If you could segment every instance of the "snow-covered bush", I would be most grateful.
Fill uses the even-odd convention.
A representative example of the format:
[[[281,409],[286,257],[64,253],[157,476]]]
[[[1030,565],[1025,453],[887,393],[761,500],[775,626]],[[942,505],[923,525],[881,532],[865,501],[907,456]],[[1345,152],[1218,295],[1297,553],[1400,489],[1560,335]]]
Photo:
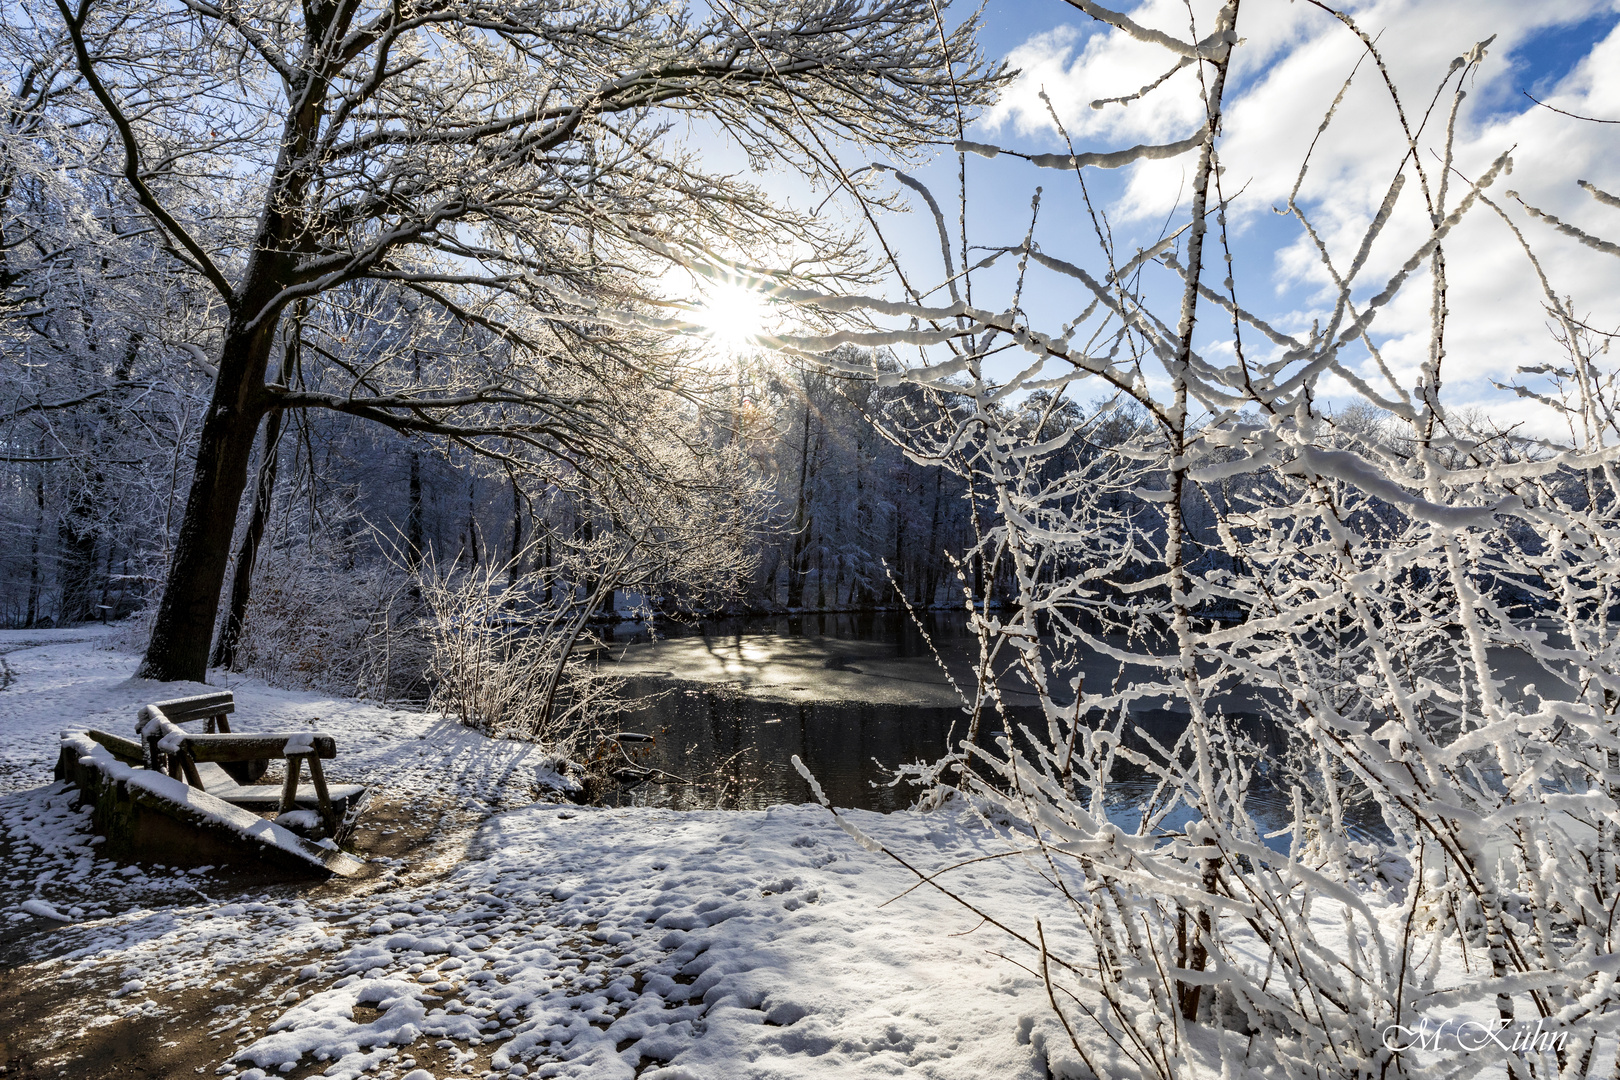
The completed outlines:
[[[422,700],[426,697],[422,674],[429,657],[405,576],[387,562],[354,563],[324,544],[313,548],[300,544],[263,554],[255,571],[254,589],[237,646],[237,669],[283,687],[316,688],[381,700]]]
[[[1010,926],[973,907],[1030,950],[1017,960],[1045,981],[1053,1016],[1027,1030],[1059,1076],[1148,1077],[1467,1075],[1487,1065],[1515,1078],[1614,1075],[1620,1011],[1615,913],[1620,903],[1620,673],[1611,621],[1620,597],[1620,428],[1605,349],[1541,275],[1563,359],[1521,369],[1541,381],[1519,395],[1543,405],[1568,434],[1524,434],[1450,407],[1442,392],[1449,307],[1445,242],[1465,216],[1494,214],[1521,240],[1525,231],[1494,193],[1512,167],[1508,148],[1471,176],[1452,157],[1458,108],[1488,42],[1469,48],[1443,76],[1430,113],[1413,116],[1396,93],[1372,38],[1339,12],[1400,118],[1390,187],[1356,236],[1329,245],[1312,214],[1291,196],[1286,205],[1332,286],[1320,321],[1289,334],[1242,307],[1234,283],[1220,147],[1224,83],[1241,35],[1234,2],[1185,40],[1088,3],[1076,5],[1181,67],[1195,65],[1206,126],[1186,143],[1098,154],[1028,156],[1032,164],[1071,172],[1192,153],[1188,222],[1121,266],[1104,227],[1091,268],[1045,254],[1034,235],[992,253],[1065,280],[1090,306],[1066,327],[1032,328],[1015,294],[1002,313],[972,306],[952,279],[948,306],[841,299],[845,309],[913,320],[911,327],[839,340],[917,346],[919,359],[899,377],[952,398],[939,426],[890,431],[918,460],[946,463],[995,504],[963,569],[964,604],[982,640],[963,751],[932,769],[933,800],[965,794],[1048,881],[1066,925]],[[1376,321],[1415,279],[1430,287],[1432,320],[1417,387],[1401,383],[1380,352]],[[1403,192],[1424,201],[1416,231],[1382,237],[1405,248],[1381,281],[1359,283]],[[999,609],[972,587],[969,562],[1012,566],[1016,593]],[[1111,394],[1088,421],[1050,427],[1055,401],[1090,386]],[[1000,697],[1008,678],[1039,696],[1041,722],[1021,724]],[[1291,802],[1291,828],[1267,831],[1255,813],[1260,798]],[[1010,345],[1025,354],[1011,377],[987,376],[984,359]],[[1111,411],[1123,403],[1144,418],[1140,429],[1101,437]],[[1170,730],[1143,723],[1143,708],[1168,702],[1184,719]],[[1226,330],[1195,346],[1198,319],[1213,309]],[[1119,677],[1088,686],[1099,659],[1118,666]],[[1586,246],[1613,255],[1613,246],[1555,222]],[[948,274],[952,239],[935,207]],[[996,156],[1001,148],[962,142],[958,151]],[[941,889],[938,867],[916,869]]]
[[[579,565],[571,562],[517,573],[511,564],[439,567],[429,561],[416,572],[432,654],[428,670],[433,707],[490,736],[531,740],[568,751],[587,734],[598,731],[622,681],[599,673],[589,651],[596,642],[587,625],[615,584],[611,563],[584,587],[577,585]]]

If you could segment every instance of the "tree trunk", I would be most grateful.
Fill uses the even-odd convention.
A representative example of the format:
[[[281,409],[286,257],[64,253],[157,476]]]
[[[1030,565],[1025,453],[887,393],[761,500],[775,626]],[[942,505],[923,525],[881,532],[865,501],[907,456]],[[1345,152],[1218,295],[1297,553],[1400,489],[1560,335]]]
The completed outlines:
[[[787,605],[790,609],[802,608],[805,579],[808,569],[806,557],[811,526],[808,505],[808,488],[811,475],[810,467],[811,453],[810,438],[812,415],[807,379],[804,388],[804,409],[800,451],[801,465],[794,521],[793,548],[788,568]]]
[[[919,598],[924,606],[932,607],[936,600],[941,570],[940,537],[942,502],[943,469],[936,467],[933,505],[928,549],[925,554],[928,561],[924,578],[923,595]]]
[[[480,555],[476,509],[476,475],[469,479],[467,507],[467,541],[464,549],[469,557],[469,567],[476,567],[480,562]]]
[[[226,620],[216,641],[211,662],[212,666],[237,670],[237,653],[250,596],[252,579],[275,491],[279,460],[278,448],[282,425],[282,409],[272,409],[267,415],[254,500],[248,526],[238,550]],[[301,305],[284,341],[279,383],[284,386],[289,385],[298,366],[302,309]]]
[[[94,523],[97,519],[98,512],[93,493],[80,477],[58,522],[59,569],[58,574],[61,591],[58,622],[62,624],[87,622],[92,616],[95,592],[95,577],[98,536]]]
[[[297,258],[309,232],[306,203],[316,143],[326,109],[326,89],[312,72],[298,76],[281,136],[279,159],[269,180],[259,224],[239,283],[226,300],[228,314],[213,393],[200,435],[193,478],[149,645],[136,676],[157,681],[204,680],[230,549],[259,423],[271,401],[264,382],[282,314],[278,302],[284,288],[297,280]],[[304,7],[306,45],[323,50],[325,42],[343,40],[357,5],[311,4]],[[77,44],[81,71],[93,67],[86,50]]]
[[[163,595],[138,677],[159,681],[204,681],[220,597],[242,494],[247,486],[248,470],[260,420],[265,408],[264,378],[278,320],[267,318],[250,330],[234,317],[226,335],[214,391],[200,435],[196,464]]]
[[[36,470],[34,490],[36,505],[36,521],[32,536],[30,554],[30,578],[25,621],[24,626],[35,627],[40,614],[39,610],[41,566],[40,541],[44,526],[44,464]]]
[[[575,537],[583,547],[588,548],[594,543],[595,535],[593,512],[589,502],[589,482],[582,482],[580,493],[576,500],[576,522]],[[587,600],[597,594],[597,580],[589,571],[590,562],[587,558],[583,564],[586,569],[584,585]]]
[[[779,583],[782,555],[780,546],[773,544],[768,550],[768,569],[759,577],[767,609],[775,609],[781,602],[781,592]]]
[[[512,495],[512,532],[508,576],[509,584],[515,584],[520,571],[519,557],[522,550],[523,534],[523,517],[520,491],[515,473],[509,473]]]
[[[906,492],[906,474],[902,468],[895,500],[895,540],[892,564],[893,583],[902,600],[904,599],[904,584],[903,561],[905,550],[905,527],[906,519],[903,497]]]
[[[545,578],[545,604],[549,607],[553,602],[553,584],[556,576],[551,572],[554,566],[551,530],[548,524],[544,549],[545,568],[547,572]]]
[[[420,453],[413,445],[409,455],[409,475],[407,529],[407,566],[412,573],[420,567],[424,553],[423,516],[423,494]]]
[[[846,606],[865,608],[872,606],[872,597],[870,587],[866,577],[871,561],[867,546],[871,538],[871,513],[868,503],[866,472],[866,453],[862,435],[865,429],[857,422],[855,440],[855,457],[856,503],[854,521],[855,542],[859,561],[851,566],[851,584]]]
[[[421,565],[424,555],[423,516],[423,493],[420,454],[413,441],[409,454],[408,508],[406,537],[407,541],[407,568],[414,575]],[[422,380],[421,351],[412,349],[415,384],[420,385]],[[419,597],[418,588],[414,581],[411,587],[413,599]]]
[[[117,615],[114,609],[113,584],[118,551],[118,541],[116,535],[109,543],[105,563],[105,570],[101,577],[102,586],[98,608],[100,621],[105,624]]]
[[[281,431],[282,412],[278,409],[270,412],[265,421],[262,453],[251,516],[237,553],[226,620],[216,641],[211,662],[213,667],[237,670],[237,650],[245,620],[256,561],[266,526],[276,485],[279,455],[277,448]]]

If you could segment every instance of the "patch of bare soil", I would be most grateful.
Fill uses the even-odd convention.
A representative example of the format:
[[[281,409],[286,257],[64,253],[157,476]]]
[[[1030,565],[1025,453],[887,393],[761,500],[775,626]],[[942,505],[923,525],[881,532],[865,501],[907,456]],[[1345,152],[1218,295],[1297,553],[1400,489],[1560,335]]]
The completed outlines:
[[[298,966],[283,955],[274,963],[220,968],[212,988],[156,996],[156,1009],[93,1025],[77,1021],[95,1015],[90,1001],[106,1002],[119,987],[119,970],[95,970],[69,981],[50,960],[63,950],[51,941],[59,924],[41,917],[0,928],[0,1051],[4,1080],[99,1080],[106,1077],[162,1077],[212,1076],[237,1047],[263,1034],[266,1026],[293,1000],[328,987],[298,980]],[[354,852],[363,858],[385,857],[354,878],[298,883],[251,866],[219,869],[205,878],[208,894],[224,902],[302,897],[329,904],[428,880],[447,872],[460,857],[475,817],[426,811],[420,802],[377,802],[366,813],[351,839]],[[427,1045],[409,1050],[419,1065],[441,1076],[473,1063],[481,1073],[489,1063],[462,1050]],[[406,870],[390,874],[383,868],[394,860],[405,860]],[[195,895],[175,899],[194,905]]]

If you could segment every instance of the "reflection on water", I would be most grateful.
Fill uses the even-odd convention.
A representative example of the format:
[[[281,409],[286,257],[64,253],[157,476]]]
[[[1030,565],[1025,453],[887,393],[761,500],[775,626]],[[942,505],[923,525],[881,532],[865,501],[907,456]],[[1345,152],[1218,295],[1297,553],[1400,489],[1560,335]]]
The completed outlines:
[[[640,628],[614,642],[612,671],[627,678],[626,696],[650,700],[622,714],[621,727],[659,737],[648,765],[685,777],[712,777],[725,785],[724,804],[748,808],[809,801],[809,786],[789,763],[795,754],[807,764],[835,805],[886,811],[903,808],[915,801],[916,790],[891,784],[896,765],[935,761],[967,733],[962,701],[939,664],[941,656],[960,685],[969,685],[979,646],[959,613],[928,613],[925,634],[904,614],[866,613],[710,621],[655,642]],[[672,788],[642,788],[633,795],[639,801],[682,803],[696,793]],[[1035,718],[1034,698],[1009,685],[1018,708]],[[713,787],[695,797],[710,803],[722,793]]]
[[[750,809],[811,800],[808,785],[789,763],[796,754],[808,765],[834,805],[882,811],[901,810],[916,800],[916,789],[894,783],[894,768],[937,760],[966,735],[968,717],[950,679],[970,688],[979,645],[958,613],[929,613],[924,634],[904,615],[869,614],[713,621],[655,642],[636,627],[617,639],[604,667],[627,678],[626,696],[646,699],[620,716],[620,728],[657,736],[646,765],[680,776],[704,780],[701,789],[646,785],[623,795],[623,801],[659,805],[717,805]],[[1289,797],[1261,786],[1250,798],[1250,810],[1268,831],[1287,827],[1292,814]],[[1109,816],[1131,829],[1140,818],[1135,805],[1152,791],[1147,779],[1121,776]],[[1000,679],[1015,725],[1046,726],[1033,696],[1005,671]],[[1185,722],[1185,713],[1147,707],[1132,715],[1160,743],[1173,742]],[[1099,664],[1088,676],[1111,682],[1120,675],[1118,665]],[[1165,826],[1177,829],[1188,821],[1184,811]],[[1251,735],[1266,741],[1264,732],[1251,722]],[[984,723],[999,729],[999,718]]]
[[[965,731],[966,718],[960,709],[840,700],[814,703],[767,700],[746,695],[733,686],[694,683],[644,676],[631,679],[626,692],[633,695],[670,691],[650,705],[624,714],[622,728],[655,734],[659,740],[648,765],[682,776],[701,777],[716,773],[728,787],[723,803],[751,809],[811,800],[808,785],[789,763],[795,754],[807,764],[835,805],[886,811],[903,808],[915,800],[915,791],[887,786],[887,771],[900,764],[935,760],[944,755],[954,724],[957,740]],[[645,801],[680,800],[687,792],[650,790],[639,793]],[[721,793],[714,791],[702,793],[712,800]]]

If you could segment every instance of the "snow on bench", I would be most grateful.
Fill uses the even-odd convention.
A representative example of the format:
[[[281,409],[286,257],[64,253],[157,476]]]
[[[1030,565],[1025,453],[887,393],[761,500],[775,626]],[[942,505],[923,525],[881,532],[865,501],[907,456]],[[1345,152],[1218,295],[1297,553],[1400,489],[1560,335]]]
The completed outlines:
[[[313,800],[326,836],[341,842],[353,825],[366,789],[357,785],[328,786],[321,761],[336,758],[335,741],[330,735],[308,731],[285,733],[230,733],[225,715],[235,707],[228,691],[148,705],[141,710],[137,723],[143,762],[149,770],[161,771],[246,809],[277,809],[289,818],[284,824],[304,825],[305,817],[299,796],[299,780],[307,764],[314,793]],[[280,757],[286,762],[285,779],[278,795],[274,785],[254,785],[249,781],[263,776],[270,759]],[[201,734],[184,731],[178,724],[206,717],[209,730]]]
[[[317,843],[203,789],[124,760],[101,740],[85,734],[64,733],[57,776],[72,782],[93,801],[93,818],[98,832],[108,838],[111,849],[162,858],[166,861],[230,862],[244,846],[272,863],[350,876],[363,869],[364,864],[327,841]]]
[[[362,785],[328,785],[320,761],[337,756],[332,736],[310,730],[285,733],[231,733],[227,716],[235,709],[229,691],[151,704],[142,708],[137,721],[138,741],[99,731],[63,736],[57,773],[95,798],[97,828],[119,847],[154,852],[187,844],[184,833],[224,834],[274,854],[290,855],[334,873],[353,874],[363,865],[336,847],[350,833],[368,798]],[[265,773],[270,759],[280,757],[286,762],[286,778],[281,785],[251,783]],[[178,724],[205,719],[204,733],[187,732]],[[299,791],[300,775],[307,765],[313,790]],[[143,810],[153,810],[183,826],[178,831]],[[278,811],[275,822],[262,819],[255,811]],[[323,834],[318,844],[297,833]]]

